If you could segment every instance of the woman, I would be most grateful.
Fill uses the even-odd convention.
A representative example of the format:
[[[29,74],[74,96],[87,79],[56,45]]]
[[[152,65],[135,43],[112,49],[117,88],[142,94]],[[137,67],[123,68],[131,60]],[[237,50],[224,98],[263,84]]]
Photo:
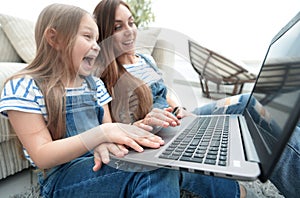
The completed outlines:
[[[116,122],[130,123],[140,126],[140,124],[165,127],[168,126],[163,113],[152,107],[165,108],[165,113],[169,113],[177,106],[175,102],[168,98],[166,92],[167,91],[162,78],[156,71],[153,65],[155,63],[152,57],[135,53],[134,45],[137,31],[130,9],[125,2],[118,0],[103,0],[95,7],[94,14],[99,30],[99,37],[98,41],[102,49],[103,49],[99,55],[100,63],[102,67],[97,75],[101,77],[105,83],[109,92],[113,98],[112,102],[109,104],[113,121]],[[202,197],[245,197],[245,190],[236,181],[225,179],[184,172],[180,172],[181,177],[180,188],[186,190]],[[170,123],[174,126],[180,124],[178,120],[174,118],[174,122]],[[100,162],[105,156],[97,157]]]
[[[144,110],[140,115],[136,115],[135,105],[128,105],[129,97],[136,97],[131,95],[123,96],[114,95],[114,93],[118,93],[118,89],[125,90],[126,86],[130,81],[124,77],[133,78],[138,81],[137,85],[132,85],[133,89],[143,83],[138,80],[144,80],[151,90],[139,91],[143,94],[136,93],[137,97],[142,101],[147,101],[152,91],[154,106],[157,103],[159,108],[168,107],[166,110],[171,112],[174,107],[180,106],[167,97],[166,89],[159,74],[154,74],[155,69],[151,71],[151,65],[155,64],[153,58],[148,56],[145,59],[135,52],[134,43],[136,35],[136,28],[134,24],[134,18],[131,16],[130,9],[124,2],[115,0],[102,0],[94,10],[94,14],[97,20],[100,34],[99,41],[104,47],[111,50],[110,53],[100,55],[108,58],[99,74],[106,84],[108,90],[114,98],[113,102],[110,106],[114,120],[130,123],[140,124],[141,123],[162,126],[162,122],[157,119],[156,114],[152,112],[148,113],[149,108]],[[300,175],[299,165],[300,161],[300,149],[299,142],[300,128],[298,124],[273,173],[270,179],[283,194],[287,197],[294,197],[299,194],[300,184],[297,179]],[[248,95],[242,95],[224,99],[196,109],[192,113],[199,114],[204,114],[223,113],[230,114],[235,113],[239,114],[245,106],[248,100]],[[154,78],[157,83],[153,83],[152,79],[141,75],[138,71],[142,71],[146,64],[147,73]],[[111,49],[112,45],[121,39],[119,38],[124,32],[124,41],[120,41],[118,47]],[[188,113],[181,108],[177,118],[184,116]],[[120,13],[127,14],[122,21]],[[127,116],[122,117],[121,112],[127,113]],[[120,103],[125,96],[126,102]],[[145,105],[140,101],[139,105]],[[123,104],[120,108],[118,104]],[[219,104],[227,104],[223,106]],[[122,109],[122,112],[117,110]],[[129,93],[124,91],[123,93]]]

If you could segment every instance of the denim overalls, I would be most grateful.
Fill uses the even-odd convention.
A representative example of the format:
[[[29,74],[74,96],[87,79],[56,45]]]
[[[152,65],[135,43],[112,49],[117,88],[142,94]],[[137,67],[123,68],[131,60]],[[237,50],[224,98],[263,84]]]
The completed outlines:
[[[169,103],[168,105],[166,98],[167,94],[167,88],[162,78],[160,80],[149,85],[152,92],[153,100],[153,104],[152,108],[156,108],[163,109],[169,107]],[[136,54],[141,57],[145,60],[145,61],[157,74],[162,75],[162,74],[157,66],[151,62],[151,60],[146,56],[142,54],[138,53]]]
[[[99,171],[95,172],[92,169],[94,163],[93,152],[91,151],[82,156],[62,165],[58,166],[46,171],[47,178],[44,178],[43,173],[39,173],[39,181],[41,185],[41,195],[44,197],[82,197],[86,197],[90,198],[97,197],[159,197],[160,194],[163,197],[179,197],[179,176],[177,172],[164,169],[157,169],[152,171],[142,172],[128,172],[116,169],[108,165],[103,165]],[[66,103],[66,109],[67,137],[73,136],[92,128],[101,124],[104,112],[103,108],[97,104],[96,88],[96,84],[90,75],[86,80],[89,86],[93,91],[91,94],[67,96]],[[173,189],[161,194],[166,189]]]

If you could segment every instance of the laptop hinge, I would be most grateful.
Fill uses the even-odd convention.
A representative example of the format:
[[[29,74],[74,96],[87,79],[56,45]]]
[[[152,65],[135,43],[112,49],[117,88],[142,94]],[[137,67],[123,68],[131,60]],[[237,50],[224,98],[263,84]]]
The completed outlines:
[[[249,131],[247,126],[245,118],[243,116],[239,116],[239,118],[242,135],[244,146],[246,156],[248,161],[256,162],[260,162],[259,158],[258,156],[253,142]]]

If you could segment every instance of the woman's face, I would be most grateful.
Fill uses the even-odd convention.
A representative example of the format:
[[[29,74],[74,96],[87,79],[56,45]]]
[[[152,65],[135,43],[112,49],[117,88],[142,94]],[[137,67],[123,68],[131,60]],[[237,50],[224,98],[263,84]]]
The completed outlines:
[[[131,12],[129,11],[127,7],[121,4],[120,4],[116,10],[115,16],[114,29],[114,33],[113,35],[116,49],[118,53],[117,55],[127,54],[131,54],[131,55],[135,54],[135,43],[137,31],[137,28],[134,22],[134,19]]]
[[[97,40],[99,36],[98,29],[97,25],[92,17],[88,14],[86,14],[82,19],[78,30],[72,56],[73,60],[73,64],[75,68],[76,71],[78,71],[78,75],[86,76],[90,75],[94,68],[94,64],[95,60],[98,55],[100,48],[97,43]]]

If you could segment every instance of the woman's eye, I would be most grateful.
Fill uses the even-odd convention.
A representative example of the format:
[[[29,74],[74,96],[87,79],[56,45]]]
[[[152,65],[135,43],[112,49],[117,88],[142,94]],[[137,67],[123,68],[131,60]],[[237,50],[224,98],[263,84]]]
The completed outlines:
[[[129,22],[129,26],[131,27],[135,25],[135,22]]]
[[[122,29],[122,26],[118,25],[120,26],[115,26],[114,30],[117,31]]]

